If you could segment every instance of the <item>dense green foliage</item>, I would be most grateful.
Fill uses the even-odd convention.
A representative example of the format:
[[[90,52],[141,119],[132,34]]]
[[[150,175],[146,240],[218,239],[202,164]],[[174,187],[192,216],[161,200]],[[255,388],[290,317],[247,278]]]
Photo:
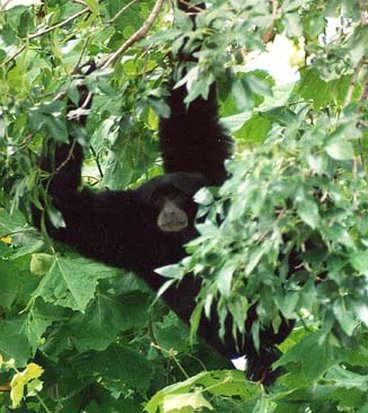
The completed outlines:
[[[156,4],[151,0],[20,1],[2,0],[0,15],[0,413],[8,412],[12,405],[17,412],[139,412],[188,413],[199,411],[274,413],[368,412],[368,179],[367,174],[368,18],[365,0],[210,0],[211,7],[199,16],[195,32],[189,17],[177,11],[173,23],[170,2],[157,2],[152,27],[138,43],[132,35],[143,26]],[[196,195],[206,220],[197,226],[201,235],[188,246],[188,257],[182,263],[159,270],[173,284],[191,270],[205,281],[191,325],[194,334],[201,311],[207,311],[215,297],[222,320],[230,311],[241,332],[248,307],[256,302],[259,319],[252,329],[256,341],[261,324],[270,323],[277,329],[281,315],[298,320],[296,329],[281,346],[284,355],[278,363],[287,371],[267,393],[261,384],[245,382],[244,375],[190,336],[195,336],[133,275],[92,262],[39,234],[29,223],[29,200],[38,203],[42,192],[37,162],[45,137],[64,142],[67,138],[63,93],[75,98],[73,68],[93,58],[102,66],[87,81],[95,96],[85,135],[90,151],[83,173],[86,182],[98,188],[125,189],[162,172],[156,136],[158,117],[169,114],[164,99],[170,66],[169,54],[176,54],[186,38],[188,51],[202,45],[197,62],[182,81],[188,83],[188,102],[200,94],[206,96],[210,83],[218,81],[222,118],[237,139],[238,149],[235,159],[227,164],[231,177],[220,190],[204,189]],[[251,70],[247,62],[253,51],[264,51],[274,34],[283,34],[297,44],[288,59],[299,66],[300,79],[282,86],[262,70]],[[340,17],[336,29],[331,31],[331,18]]]

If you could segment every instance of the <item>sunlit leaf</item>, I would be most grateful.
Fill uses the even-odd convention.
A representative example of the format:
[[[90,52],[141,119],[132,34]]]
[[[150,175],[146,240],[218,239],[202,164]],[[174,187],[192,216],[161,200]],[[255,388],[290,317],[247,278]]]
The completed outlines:
[[[328,155],[335,159],[340,160],[349,160],[353,158],[354,154],[354,150],[352,145],[349,141],[340,139],[331,143],[326,147],[326,151]]]
[[[27,385],[27,380],[23,373],[16,373],[13,377],[11,383],[10,382],[11,388],[10,397],[12,401],[12,407],[15,408],[19,406],[22,399],[24,395],[24,390],[26,383]]]
[[[188,408],[193,412],[197,409],[207,408],[209,410],[213,410],[213,407],[211,405],[204,397],[199,391],[194,393],[186,393],[178,395],[169,395],[164,398],[163,405],[163,411],[166,413],[179,413],[181,409]]]

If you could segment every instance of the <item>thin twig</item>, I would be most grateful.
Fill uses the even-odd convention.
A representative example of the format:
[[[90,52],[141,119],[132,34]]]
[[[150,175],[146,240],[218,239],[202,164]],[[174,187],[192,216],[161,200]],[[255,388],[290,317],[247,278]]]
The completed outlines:
[[[65,160],[57,167],[54,173],[54,175],[55,175],[61,171],[68,163],[70,161],[74,158],[74,150],[77,144],[76,139],[73,139],[72,143],[67,156]],[[48,191],[48,188],[47,189]]]
[[[89,43],[91,39],[91,35],[86,39],[85,43],[82,48],[80,55],[78,59],[78,61],[74,68],[73,73],[78,69],[75,68],[79,68],[81,64],[83,57],[87,49]]]
[[[117,58],[134,44],[145,37],[153,24],[159,13],[165,1],[166,0],[157,0],[155,5],[146,21],[144,23],[142,27],[138,30],[117,50],[97,65],[97,68],[105,69],[113,63]]]
[[[362,140],[360,137],[358,140],[360,157],[361,163],[364,171],[366,172],[366,165],[364,151]],[[363,85],[363,89],[359,99],[359,102],[364,102],[367,100],[368,96],[368,80],[366,79],[364,80],[366,80]],[[361,119],[359,123],[362,126],[364,126],[363,122]]]
[[[123,7],[114,17],[110,19],[105,23],[110,24],[111,24],[115,22],[123,13],[135,3],[141,0],[132,0],[132,1]]]
[[[76,19],[81,16],[91,11],[90,10],[89,8],[86,8],[71,16],[65,20],[53,26],[51,26],[41,31],[27,36],[25,40],[33,40],[57,29],[63,27]],[[5,66],[13,60],[26,49],[27,44],[25,43],[11,56],[3,62],[1,66]]]
[[[11,62],[13,60],[26,49],[26,44],[24,44],[11,56],[2,63],[1,66],[4,66]]]
[[[1,6],[0,8],[5,10],[8,5],[13,0],[6,0]]]
[[[266,44],[273,38],[274,32],[275,21],[277,17],[278,9],[278,0],[272,0],[272,24],[266,31],[262,37],[262,40],[264,44]]]
[[[192,4],[187,1],[183,0],[179,0],[179,3],[185,5],[188,9],[189,10],[191,9],[197,12],[202,12],[203,10],[203,9]]]
[[[34,39],[42,36],[59,28],[63,27],[76,19],[81,16],[90,12],[90,8],[86,8],[76,13],[65,20],[59,23],[49,27],[44,30],[41,31],[27,36],[27,40],[32,40]]]
[[[344,101],[344,107],[348,105],[352,100],[353,93],[357,84],[358,80],[359,77],[364,66],[365,62],[364,58],[362,58],[358,63],[355,69],[346,95]]]
[[[53,98],[52,102],[55,102],[59,100],[63,100],[67,94],[67,92],[68,91],[64,90],[60,92]]]
[[[359,0],[359,9],[360,7],[361,20],[362,26],[366,26],[368,23],[368,17],[366,1],[364,0]]]
[[[34,136],[31,134],[29,134],[22,142],[16,145],[15,146],[19,148],[24,148],[29,145],[32,141]]]
[[[90,147],[90,151],[91,151],[97,166],[99,173],[101,177],[101,180],[104,176],[104,175],[100,162],[99,158],[93,146],[91,144]]]
[[[364,86],[360,99],[360,101],[364,102],[364,101],[368,99],[368,81],[366,82],[365,82]]]
[[[364,67],[367,62],[362,58],[358,63],[353,74],[351,83],[348,90],[344,103],[345,107],[352,99],[352,95],[359,77]],[[367,15],[366,1],[364,0],[359,0],[359,4],[361,19],[361,26],[364,27],[368,24]],[[361,138],[358,139],[360,160],[363,169],[366,173],[366,165],[363,146]],[[363,102],[367,99],[368,95],[368,82],[363,82],[363,89],[361,94],[359,98],[359,102]]]
[[[165,1],[166,0],[157,0],[156,3],[149,16],[140,29],[139,29],[117,50],[99,63],[93,71],[101,68],[105,69],[113,63],[117,58],[134,44],[145,37],[153,24],[159,13]],[[27,37],[28,40],[32,40],[43,35],[66,25],[77,18],[90,11],[87,7],[63,21],[40,32],[34,34]],[[8,59],[4,61],[2,65],[5,65],[17,57],[26,47],[24,44],[17,52]],[[61,100],[66,96],[67,92],[65,90],[58,93],[53,100],[54,101]],[[133,0],[118,13],[120,16],[126,9],[126,8],[138,0]]]
[[[10,384],[11,383],[7,384],[0,385],[0,392],[7,392],[11,390],[11,388]]]
[[[94,61],[93,60],[84,64],[85,65],[80,66],[81,58],[82,60],[82,55],[84,52],[87,46],[89,39],[87,39],[87,41],[83,48],[81,56],[80,56],[77,64],[74,68],[72,72],[73,75],[79,73],[81,68],[91,63],[92,61],[93,63],[94,64]],[[63,100],[67,94],[67,90],[63,90],[57,94],[53,99],[52,101],[55,102],[59,100]],[[92,73],[96,70],[96,66],[94,65],[94,67],[89,70],[88,73],[88,74]]]

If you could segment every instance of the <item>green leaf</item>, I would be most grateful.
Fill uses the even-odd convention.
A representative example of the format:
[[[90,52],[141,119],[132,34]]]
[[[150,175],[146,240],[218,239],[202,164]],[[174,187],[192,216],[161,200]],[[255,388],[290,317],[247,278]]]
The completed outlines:
[[[320,71],[314,67],[308,66],[300,69],[301,76],[301,80],[297,86],[297,92],[307,100],[312,100],[313,108],[317,111],[321,108],[336,104],[342,104],[350,84],[350,76],[341,76],[341,71],[339,74],[339,78],[328,82],[322,79]]]
[[[16,366],[24,366],[32,355],[31,348],[28,340],[26,328],[24,330],[24,323],[27,316],[23,315],[7,319],[8,320],[0,320],[0,354],[7,359],[15,358]]]
[[[340,326],[345,333],[349,336],[351,336],[357,326],[357,321],[353,313],[346,308],[346,306],[342,300],[343,299],[337,299],[333,304],[333,311],[338,321]]]
[[[156,273],[168,278],[180,280],[185,274],[184,270],[180,264],[171,264],[173,265],[169,265],[155,269]]]
[[[285,25],[288,36],[293,37],[298,37],[302,36],[302,25],[300,21],[300,16],[299,12],[294,12],[296,13],[289,13],[285,14]]]
[[[368,403],[365,403],[363,407],[362,405],[357,411],[357,413],[368,413]]]
[[[367,327],[368,325],[368,303],[365,301],[361,302],[357,301],[359,302],[354,302],[353,307],[354,311],[360,321],[361,320]]]
[[[226,263],[221,269],[217,275],[217,286],[221,294],[227,297],[230,295],[233,277],[233,275],[236,270],[238,266],[238,264],[237,260],[233,260],[226,262]]]
[[[246,276],[249,276],[257,266],[262,258],[266,252],[263,244],[250,249],[250,251],[247,262],[245,267],[245,271],[244,271]]]
[[[47,328],[51,326],[55,321],[59,321],[63,319],[64,315],[61,309],[44,303],[42,300],[37,300],[36,304],[31,308],[24,323],[24,328],[27,332],[27,336],[29,340],[33,352],[36,352],[38,348],[42,345]]]
[[[179,318],[174,313],[170,312],[167,316],[164,317],[162,322],[156,322],[153,326],[155,336],[160,347],[167,349],[174,349],[178,352],[183,353],[187,352],[190,348],[188,333],[188,328],[184,324],[180,322]]]
[[[43,253],[39,253],[37,254],[32,254],[32,256],[30,264],[30,269],[31,273],[36,274],[34,275],[42,276],[46,274],[49,270],[54,261],[54,257],[51,255]]]
[[[210,403],[204,398],[200,390],[198,390],[193,393],[186,393],[174,395],[175,394],[170,394],[164,397],[162,408],[164,413],[180,413],[184,408],[187,413],[195,412],[196,409],[208,408],[206,409],[210,410],[214,410]]]
[[[302,221],[306,223],[308,225],[313,229],[317,228],[318,224],[319,226],[320,219],[318,207],[316,203],[310,199],[306,199],[299,200],[298,198],[297,205],[297,210],[298,214]]]
[[[99,4],[97,0],[85,0],[85,2],[87,6],[91,11],[93,14],[98,15],[99,13]]]
[[[262,390],[260,386],[254,383],[246,382],[244,379],[244,373],[236,370],[223,370],[221,371],[214,371],[202,372],[185,380],[166,387],[157,392],[146,405],[144,411],[151,413],[155,413],[162,408],[166,399],[173,400],[168,396],[176,395],[180,395],[184,394],[188,396],[189,391],[197,386],[203,386],[204,390],[212,394],[219,396],[238,397],[242,400],[251,400],[261,395]]]
[[[326,151],[329,156],[334,159],[339,160],[349,160],[353,158],[354,156],[354,150],[353,146],[349,141],[340,139],[335,139],[337,140],[333,140],[326,148]]]
[[[68,334],[75,343],[75,345],[79,352],[84,352],[90,350],[94,350],[103,351],[116,340],[119,333],[126,331],[133,328],[139,328],[145,326],[149,304],[148,295],[139,293],[124,294],[116,297],[110,294],[98,293],[96,297],[86,310],[85,314],[76,314],[68,323]]]
[[[368,256],[366,252],[361,252],[359,251],[350,256],[350,262],[354,269],[361,273],[366,274],[368,273]]]
[[[57,141],[67,143],[69,140],[67,127],[64,120],[61,119],[53,116],[52,117],[48,116],[46,117],[45,118],[45,122],[48,130],[51,136]]]
[[[237,119],[234,117],[230,117],[233,119],[226,119],[226,123],[227,126],[234,128],[234,124],[237,128],[232,130],[235,132],[235,137],[244,142],[248,145],[257,144],[263,143],[265,139],[271,128],[272,124],[269,118],[265,116],[256,115],[251,118],[242,124],[242,125],[239,129],[235,123]],[[227,121],[232,122],[230,125]],[[238,120],[242,121],[243,118]]]
[[[279,298],[278,297],[277,303],[278,301],[279,308],[285,318],[290,319],[294,319],[298,316],[297,315],[295,311],[300,297],[300,294],[296,292],[288,292],[288,293]]]
[[[205,187],[206,188],[202,188],[195,194],[194,199],[195,202],[201,205],[209,205],[214,201],[214,197],[212,193],[209,188]]]
[[[22,278],[15,264],[11,262],[0,260],[1,287],[0,292],[0,306],[6,309],[10,309],[12,304],[16,299],[19,293],[19,291],[22,285]]]
[[[11,233],[21,229],[25,226],[25,222],[24,218],[21,213],[15,212],[13,214],[9,214],[5,209],[0,208],[0,237],[7,236],[5,235],[10,235]]]
[[[206,221],[205,223],[201,224],[197,224],[197,228],[201,235],[205,237],[212,238],[217,236],[218,234],[218,227],[214,224],[212,222]]]
[[[285,354],[282,357],[274,366],[285,365],[287,366],[290,363],[298,363],[301,365],[303,378],[308,383],[316,382],[329,367],[333,356],[332,350],[328,342],[324,341],[321,332],[319,332],[310,334],[304,338],[294,346]],[[313,353],[313,357],[309,356]]]
[[[189,15],[183,11],[177,8],[175,8],[175,22],[178,27],[182,30],[184,31],[188,31],[192,30],[193,26],[193,23]]]
[[[249,89],[248,83],[247,81],[243,79],[243,80],[238,79],[233,83],[232,90],[232,94],[234,97],[237,106],[240,111],[246,111],[251,109],[252,107],[252,93]]]
[[[258,76],[252,75],[248,75],[247,78],[247,84],[252,92],[256,94],[258,94],[262,96],[272,96],[272,92],[269,81]]]
[[[334,366],[329,373],[329,378],[333,380],[335,386],[344,388],[349,389],[357,389],[363,392],[367,392],[368,388],[368,383],[367,376],[352,372],[344,368],[338,366]]]
[[[47,274],[43,277],[41,283],[34,293],[34,297],[41,297],[47,302],[66,307],[79,311],[84,312],[88,304],[94,296],[97,284],[99,279],[114,277],[118,272],[103,265],[84,258],[75,258],[77,259],[56,257],[54,262]]]
[[[136,389],[143,392],[148,390],[153,374],[153,364],[137,351],[130,347],[114,344],[106,350],[102,352],[93,352],[89,354],[90,358],[86,360],[86,357],[82,354],[75,360],[76,366],[87,372],[94,375],[94,372],[98,372],[107,378],[114,381],[121,381]]]
[[[241,333],[245,333],[245,321],[247,317],[249,306],[249,302],[246,296],[239,296],[229,302],[228,305],[229,310],[231,313],[236,324],[237,328]]]

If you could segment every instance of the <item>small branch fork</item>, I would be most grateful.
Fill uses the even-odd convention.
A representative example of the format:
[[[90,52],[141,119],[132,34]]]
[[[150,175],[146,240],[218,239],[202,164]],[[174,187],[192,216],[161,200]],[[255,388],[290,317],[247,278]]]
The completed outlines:
[[[27,36],[26,39],[27,41],[36,39],[36,38],[40,37],[57,29],[65,26],[73,21],[78,18],[90,12],[90,8],[85,8],[77,13],[76,13],[65,20],[55,25],[49,27],[43,30],[33,34]],[[4,66],[11,62],[13,60],[26,49],[27,43],[25,43],[11,56],[2,63],[2,66]]]
[[[142,27],[138,30],[118,49],[104,60],[95,66],[98,70],[100,68],[105,69],[109,66],[122,54],[134,44],[145,37],[152,26],[160,11],[165,1],[166,0],[157,0],[155,5],[146,21],[144,23]]]
[[[76,13],[65,20],[61,22],[36,33],[27,36],[27,40],[32,40],[42,36],[55,30],[59,28],[61,28],[67,25],[78,18],[86,14],[90,13],[90,8],[86,8]]]
[[[192,4],[187,1],[183,0],[179,0],[179,3],[184,5],[189,9],[187,10],[192,10],[198,12],[202,12],[203,10],[203,9]]]
[[[344,101],[344,106],[346,106],[351,102],[353,98],[353,94],[356,87],[359,79],[366,69],[367,67],[367,59],[364,55],[357,64],[353,73],[349,87],[346,95]],[[368,16],[366,0],[359,0],[360,16],[361,16],[360,21],[360,25],[365,28],[368,24]],[[363,81],[363,88],[360,96],[358,100],[362,102],[366,100],[368,95],[368,83],[365,72],[365,78]]]
[[[351,78],[351,81],[346,94],[344,101],[344,107],[348,106],[352,101],[354,92],[358,83],[360,77],[363,77],[362,84],[362,91],[360,95],[357,100],[360,105],[367,100],[368,96],[367,62],[366,56],[363,56],[357,64]],[[366,27],[368,23],[368,17],[366,0],[358,0],[360,11],[360,23],[361,27]],[[363,148],[362,140],[360,137],[358,140],[360,162],[364,171],[366,172],[366,165],[365,154]],[[361,126],[365,126],[361,116],[361,120],[357,124]],[[356,158],[353,161],[353,170],[356,169]],[[358,109],[361,113],[362,108]]]
[[[74,74],[81,73],[81,69],[84,67],[88,67],[86,76],[98,69],[105,69],[116,61],[116,59],[134,44],[145,37],[152,26],[160,11],[165,1],[166,0],[157,0],[156,3],[149,16],[141,28],[134,33],[124,44],[113,53],[108,56],[107,58],[96,64],[93,62],[88,62],[84,65],[75,67],[73,71]],[[73,121],[73,119],[77,120],[80,115],[84,115],[83,110],[88,107],[89,102],[92,98],[92,94],[90,91],[77,110],[73,111],[69,115]],[[59,172],[73,157],[76,143],[74,139],[73,141],[67,157],[58,167],[55,173]],[[75,14],[68,19],[68,23],[78,17],[86,13],[88,10],[84,9],[79,12],[78,16]],[[54,99],[54,101],[63,99],[67,93],[66,91],[61,91]],[[47,32],[54,30],[57,26],[51,26],[48,31],[44,31],[37,34],[38,37]],[[132,4],[138,0],[132,0],[119,14],[119,16]],[[58,27],[62,27],[65,23],[65,21],[58,25]]]
[[[149,16],[140,29],[139,29],[118,49],[96,65],[94,70],[101,69],[105,69],[116,61],[117,58],[137,42],[146,37],[146,36],[149,31],[162,8],[166,0],[157,0]],[[33,40],[53,31],[63,27],[80,17],[91,12],[89,8],[85,8],[69,17],[65,20],[36,33],[27,36],[26,41]],[[111,24],[127,10],[128,8],[139,0],[133,0],[122,8],[117,15],[111,19],[106,23]],[[13,60],[26,49],[26,44],[24,44],[11,56],[2,63],[2,66],[4,66]],[[60,92],[57,98],[59,99],[65,96],[65,92]]]
[[[114,63],[118,58],[120,56],[132,46],[139,41],[145,38],[162,8],[166,0],[157,0],[149,16],[140,29],[137,30],[124,44],[102,61],[93,65],[88,71],[88,75],[99,69],[105,69]],[[56,28],[64,26],[66,21],[65,21],[49,28],[32,36],[34,38],[39,37],[44,34],[50,32]],[[112,22],[124,12],[133,4],[139,0],[132,0],[112,19],[108,22]],[[67,19],[68,23],[86,13],[89,9],[83,9],[83,10]],[[54,97],[53,101],[62,100],[67,94],[66,90],[63,90]],[[73,71],[73,74],[80,73],[80,61]],[[23,50],[21,50],[16,53],[18,54]],[[88,63],[82,66],[88,66]],[[13,59],[15,55],[10,58]]]

